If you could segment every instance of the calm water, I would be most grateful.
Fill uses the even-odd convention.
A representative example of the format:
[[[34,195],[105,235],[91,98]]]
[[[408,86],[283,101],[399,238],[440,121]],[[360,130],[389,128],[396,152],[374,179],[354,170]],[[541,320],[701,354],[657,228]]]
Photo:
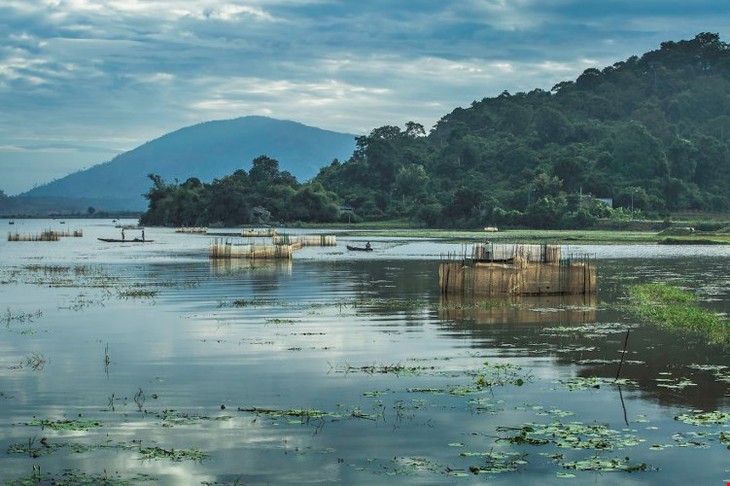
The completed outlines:
[[[112,480],[161,484],[565,484],[723,484],[730,479],[730,357],[725,350],[707,345],[698,337],[673,334],[638,321],[620,307],[627,284],[646,281],[672,281],[697,291],[707,306],[727,313],[730,300],[730,249],[722,247],[572,246],[563,250],[593,254],[599,267],[598,299],[522,299],[489,306],[440,299],[437,271],[440,256],[462,252],[464,245],[433,240],[371,239],[376,252],[348,254],[345,243],[364,244],[364,238],[338,236],[338,247],[300,249],[290,263],[252,266],[246,262],[213,265],[207,258],[209,236],[177,234],[168,229],[146,228],[147,244],[99,242],[97,238],[122,236],[111,221],[19,221],[8,229],[33,235],[45,229],[83,230],[83,237],[51,242],[0,242],[0,451],[0,480],[10,482],[35,476],[50,481]],[[693,424],[700,412],[717,412],[711,425]],[[615,382],[628,330],[627,355]],[[641,472],[607,471],[609,464]]]

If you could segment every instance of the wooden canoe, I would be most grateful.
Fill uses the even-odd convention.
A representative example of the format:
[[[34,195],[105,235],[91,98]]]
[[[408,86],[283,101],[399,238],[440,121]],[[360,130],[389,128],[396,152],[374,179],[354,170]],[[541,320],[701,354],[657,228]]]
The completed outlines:
[[[145,239],[141,239],[137,238],[131,239],[126,239],[104,238],[98,238],[98,240],[105,242],[123,243],[127,242],[134,243],[142,243],[151,242],[155,240]]]
[[[347,249],[351,251],[372,251],[373,249],[372,247],[368,248],[369,247],[359,247],[348,245],[346,245]]]

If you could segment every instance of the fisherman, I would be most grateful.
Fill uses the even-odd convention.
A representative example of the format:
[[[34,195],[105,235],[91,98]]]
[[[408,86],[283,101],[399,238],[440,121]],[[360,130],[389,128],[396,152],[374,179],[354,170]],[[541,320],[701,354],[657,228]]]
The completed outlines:
[[[371,245],[369,241],[368,241],[365,246],[366,249],[369,250],[371,249]]]
[[[142,240],[143,241],[145,241],[145,236],[144,229],[142,229],[142,234],[141,232]]]
[[[122,240],[125,240],[125,235],[124,228],[121,229]]]

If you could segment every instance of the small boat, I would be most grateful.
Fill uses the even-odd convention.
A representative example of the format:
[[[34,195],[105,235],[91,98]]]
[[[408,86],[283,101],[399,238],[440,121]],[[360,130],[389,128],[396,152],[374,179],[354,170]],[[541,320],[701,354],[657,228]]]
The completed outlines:
[[[127,243],[125,242],[134,243],[141,243],[152,242],[155,240],[145,239],[138,239],[140,238],[128,239],[106,238],[99,238],[97,239],[104,242],[123,243]]]
[[[373,251],[373,248],[371,247],[355,247],[357,246],[346,245],[347,249],[351,251]]]
[[[14,225],[15,223],[15,221],[11,219],[12,220],[9,220],[8,224],[10,225]]]

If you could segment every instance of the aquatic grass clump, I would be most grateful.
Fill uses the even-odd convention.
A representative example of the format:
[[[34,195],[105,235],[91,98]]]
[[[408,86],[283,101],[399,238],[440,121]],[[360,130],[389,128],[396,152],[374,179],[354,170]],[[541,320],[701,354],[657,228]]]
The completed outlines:
[[[707,309],[702,308],[697,305],[698,299],[695,294],[672,285],[656,283],[633,285],[628,288],[629,309],[638,316],[651,322],[673,330],[701,334],[707,336],[710,343],[725,345],[730,345],[730,327],[728,320]]]
[[[176,462],[180,462],[184,460],[201,461],[208,458],[209,455],[197,449],[166,449],[158,447],[150,447],[148,448],[144,448],[139,451],[142,456],[146,459],[168,459]]]
[[[157,290],[143,289],[125,289],[118,292],[119,297],[127,299],[134,298],[152,298],[158,295],[159,292]]]
[[[65,469],[62,473],[55,475],[49,472],[42,474],[40,466],[34,465],[33,472],[30,476],[7,480],[4,484],[11,486],[22,486],[39,484],[56,485],[60,486],[88,484],[112,486],[127,486],[131,484],[136,484],[144,482],[157,482],[159,478],[148,474],[139,473],[132,476],[123,476],[116,472],[112,473],[105,471],[102,473],[92,473],[69,469]]]
[[[8,307],[4,313],[0,315],[0,322],[4,322],[8,327],[11,322],[33,322],[33,320],[42,317],[43,313],[40,309],[36,311],[31,313],[19,312],[11,312],[11,309]]]
[[[78,419],[64,420],[56,420],[56,421],[45,419],[26,422],[25,425],[32,426],[40,426],[44,428],[49,428],[56,431],[84,431],[99,427],[102,427],[102,423],[96,420],[77,418]]]

